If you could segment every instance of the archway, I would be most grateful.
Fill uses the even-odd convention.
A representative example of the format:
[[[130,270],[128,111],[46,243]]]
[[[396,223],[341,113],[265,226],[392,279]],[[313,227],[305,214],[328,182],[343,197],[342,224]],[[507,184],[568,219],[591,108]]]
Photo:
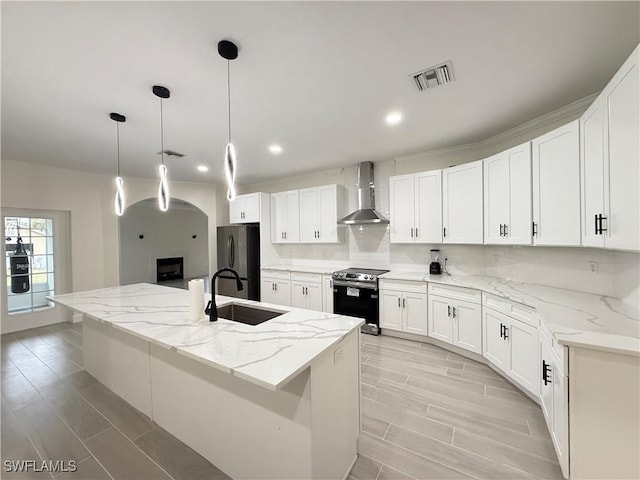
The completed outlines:
[[[187,281],[192,278],[208,277],[209,273],[209,220],[208,215],[192,203],[173,197],[168,212],[162,212],[157,208],[157,198],[146,198],[128,206],[123,216],[119,218],[119,281],[120,285],[139,283],[156,283],[186,287]]]

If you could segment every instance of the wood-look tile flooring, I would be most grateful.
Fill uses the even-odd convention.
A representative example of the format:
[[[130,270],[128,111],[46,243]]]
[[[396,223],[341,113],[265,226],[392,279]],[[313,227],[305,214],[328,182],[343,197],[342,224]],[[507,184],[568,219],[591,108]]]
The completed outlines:
[[[363,430],[359,444],[359,457],[349,478],[359,480],[475,478],[479,479],[562,478],[540,408],[487,367],[430,345],[393,338],[362,335],[362,398]],[[17,473],[0,470],[1,478],[75,480],[120,479],[224,479],[229,478],[209,462],[108,390],[82,369],[82,326],[65,323],[1,336],[1,456],[4,460],[77,460],[78,471],[63,473]]]

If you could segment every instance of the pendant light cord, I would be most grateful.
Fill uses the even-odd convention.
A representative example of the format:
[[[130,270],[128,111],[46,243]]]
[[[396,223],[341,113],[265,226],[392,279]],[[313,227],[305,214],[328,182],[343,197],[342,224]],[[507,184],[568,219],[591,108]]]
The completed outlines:
[[[163,136],[164,132],[163,123],[163,100],[164,99],[160,98],[160,104],[161,134],[161,164],[164,165],[164,143]]]
[[[120,123],[116,122],[117,132],[117,176],[120,177],[120,155],[119,130],[119,124]]]
[[[228,97],[228,143],[231,143],[231,104],[230,95],[231,97],[230,90],[230,60],[227,60],[227,75]]]

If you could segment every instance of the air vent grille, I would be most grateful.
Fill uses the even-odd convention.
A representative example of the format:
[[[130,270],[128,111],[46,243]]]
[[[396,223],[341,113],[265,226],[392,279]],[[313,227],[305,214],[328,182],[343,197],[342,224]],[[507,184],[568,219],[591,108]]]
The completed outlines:
[[[451,61],[450,61],[431,67],[411,75],[419,91],[423,91],[427,89],[434,88],[441,85],[453,82],[454,81],[453,72]]]
[[[170,157],[178,158],[182,158],[186,155],[179,152],[174,151],[169,149],[166,149],[162,152],[157,152],[158,156],[159,155],[162,153],[167,156]]]

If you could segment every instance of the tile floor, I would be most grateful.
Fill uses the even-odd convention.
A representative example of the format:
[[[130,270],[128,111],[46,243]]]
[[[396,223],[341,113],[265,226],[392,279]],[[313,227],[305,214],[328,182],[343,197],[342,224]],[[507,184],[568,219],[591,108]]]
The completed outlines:
[[[430,345],[387,337],[366,336],[362,337],[362,399],[363,429],[359,446],[359,458],[350,475],[350,480],[485,478],[490,479],[547,478],[560,479],[561,474],[540,409],[503,379],[485,366]],[[227,479],[225,474],[105,388],[82,369],[82,324],[60,324],[1,336],[2,363],[1,455],[4,467],[6,460],[77,460],[79,469],[72,473],[32,473],[0,472],[2,478],[38,479],[43,478],[92,480],[97,479]]]

